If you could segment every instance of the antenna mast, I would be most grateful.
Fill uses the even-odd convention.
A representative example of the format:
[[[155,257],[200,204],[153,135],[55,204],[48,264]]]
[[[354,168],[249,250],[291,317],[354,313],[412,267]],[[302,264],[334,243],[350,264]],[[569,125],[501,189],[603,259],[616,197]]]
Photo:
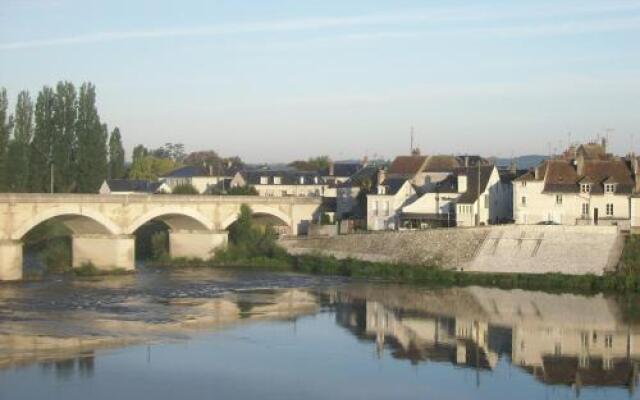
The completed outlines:
[[[414,148],[414,128],[412,125],[410,128],[410,154],[413,154]]]

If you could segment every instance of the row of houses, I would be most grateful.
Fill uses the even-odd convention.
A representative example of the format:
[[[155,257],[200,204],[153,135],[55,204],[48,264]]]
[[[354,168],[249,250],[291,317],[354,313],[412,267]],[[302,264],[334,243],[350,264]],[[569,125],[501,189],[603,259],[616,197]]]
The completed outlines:
[[[432,227],[475,226],[506,223],[527,224],[614,224],[626,228],[640,225],[640,175],[639,160],[634,156],[619,157],[608,153],[605,141],[572,146],[562,154],[547,159],[531,170],[519,170],[514,166],[499,169],[492,161],[479,156],[421,155],[417,150],[410,155],[397,157],[389,164],[363,162],[337,162],[320,171],[277,170],[266,168],[243,169],[230,164],[220,168],[186,166],[170,172],[155,182],[123,180],[104,181],[100,193],[169,193],[178,186],[189,184],[202,194],[223,194],[234,188],[251,186],[261,197],[290,196],[323,198],[323,213],[333,222],[345,223],[350,227],[372,230],[421,229]]]

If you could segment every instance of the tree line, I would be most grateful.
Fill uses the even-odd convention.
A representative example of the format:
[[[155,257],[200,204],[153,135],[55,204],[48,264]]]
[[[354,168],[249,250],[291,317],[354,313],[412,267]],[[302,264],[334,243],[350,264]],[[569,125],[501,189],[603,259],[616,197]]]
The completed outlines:
[[[17,96],[13,114],[11,114],[6,88],[0,88],[0,192],[48,192],[52,190],[57,193],[95,193],[105,178],[121,178],[126,175],[125,154],[120,131],[116,126],[110,133],[106,124],[101,121],[96,105],[96,86],[89,82],[83,83],[78,90],[71,82],[61,81],[54,87],[44,86],[38,93],[34,104],[29,91],[21,91]]]

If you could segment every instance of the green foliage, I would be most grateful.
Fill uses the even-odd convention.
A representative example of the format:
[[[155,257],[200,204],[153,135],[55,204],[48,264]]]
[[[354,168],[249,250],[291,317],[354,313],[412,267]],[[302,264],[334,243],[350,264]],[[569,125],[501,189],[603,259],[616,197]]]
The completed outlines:
[[[39,92],[36,102],[35,109],[35,127],[33,139],[30,146],[29,177],[29,188],[31,192],[49,192],[50,184],[50,164],[55,133],[54,107],[55,99],[54,90],[46,86]]]
[[[138,146],[134,147],[132,155],[132,159],[133,163],[147,156],[149,152],[148,151],[143,145],[136,145]]]
[[[9,105],[7,93],[5,88],[1,88],[0,91],[0,191],[6,191],[9,178],[9,172],[7,156],[8,156],[8,150],[12,121],[9,112]]]
[[[172,194],[179,195],[196,195],[200,194],[196,188],[193,185],[189,184],[182,184],[174,187],[172,191]]]
[[[184,145],[181,143],[166,143],[165,145],[159,148],[152,150],[150,154],[158,158],[163,158],[170,159],[176,162],[181,163],[185,157],[184,149]]]
[[[263,229],[253,224],[252,212],[249,206],[242,204],[237,221],[229,227],[229,244],[227,248],[216,252],[215,260],[221,262],[227,262],[261,257],[272,258],[281,258],[286,256],[286,252],[276,244],[277,235],[271,227],[267,226]]]
[[[18,96],[15,112],[14,139],[9,143],[8,156],[8,169],[12,172],[7,181],[7,189],[11,192],[24,192],[28,191],[29,185],[29,146],[33,133],[33,104],[27,91],[21,91]]]
[[[103,270],[97,268],[93,263],[89,262],[84,262],[80,267],[73,269],[74,274],[79,277],[88,277],[110,275],[122,275],[127,274],[130,272],[120,268],[114,268]]]
[[[149,155],[143,156],[140,148],[139,151],[139,155],[134,156],[134,160],[128,174],[129,179],[154,180],[179,166],[175,161],[169,158],[160,158]]]
[[[214,194],[222,194],[238,196],[258,196],[259,194],[256,188],[252,186],[239,186],[228,189],[225,193],[211,193]]]
[[[167,231],[160,231],[154,233],[151,237],[151,254],[152,260],[156,261],[160,261],[169,259],[169,239]]]
[[[626,237],[622,255],[618,268],[618,272],[625,275],[640,275],[640,235],[631,235]]]
[[[332,225],[331,217],[326,213],[322,213],[320,219],[320,224],[323,225]]]
[[[55,138],[52,142],[52,160],[54,165],[55,189],[56,192],[71,192],[76,190],[76,182],[77,176],[76,165],[79,148],[77,143],[76,126],[78,115],[78,102],[76,89],[73,83],[60,81],[56,87],[54,110]]]
[[[319,157],[310,158],[306,161],[302,160],[297,160],[290,163],[289,166],[294,168],[300,171],[318,171],[329,167],[330,159],[328,156],[317,156]]]
[[[109,141],[109,177],[112,179],[119,179],[124,177],[125,173],[125,151],[123,147],[122,140],[119,128],[117,126],[112,132]]]
[[[57,273],[66,272],[70,270],[72,265],[71,242],[71,231],[63,224],[54,220],[50,220],[38,225],[27,234],[24,239],[24,249],[27,254],[32,254],[45,265],[48,272]]]
[[[77,190],[82,193],[92,193],[96,192],[107,175],[108,164],[107,157],[107,127],[100,122],[96,107],[96,99],[95,86],[90,83],[84,83],[80,89],[78,107],[78,117],[76,127],[76,132],[78,143],[77,168]]]

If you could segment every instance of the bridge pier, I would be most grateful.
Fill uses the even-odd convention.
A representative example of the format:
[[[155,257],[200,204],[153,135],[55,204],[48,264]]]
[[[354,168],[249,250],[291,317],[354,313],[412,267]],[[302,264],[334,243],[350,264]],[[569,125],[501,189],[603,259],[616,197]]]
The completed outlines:
[[[135,240],[133,236],[129,235],[117,235],[89,234],[87,235],[74,235],[72,239],[72,264],[73,268],[77,268],[86,263],[92,263],[97,269],[106,271],[116,269],[135,270]]]
[[[23,276],[23,257],[22,242],[15,240],[0,240],[0,281],[20,280]]]
[[[169,244],[170,256],[173,258],[183,257],[188,258],[199,258],[205,260],[210,259],[214,254],[214,249],[222,246],[226,246],[228,241],[228,232],[224,231],[211,232],[207,231],[173,230],[169,232]]]

